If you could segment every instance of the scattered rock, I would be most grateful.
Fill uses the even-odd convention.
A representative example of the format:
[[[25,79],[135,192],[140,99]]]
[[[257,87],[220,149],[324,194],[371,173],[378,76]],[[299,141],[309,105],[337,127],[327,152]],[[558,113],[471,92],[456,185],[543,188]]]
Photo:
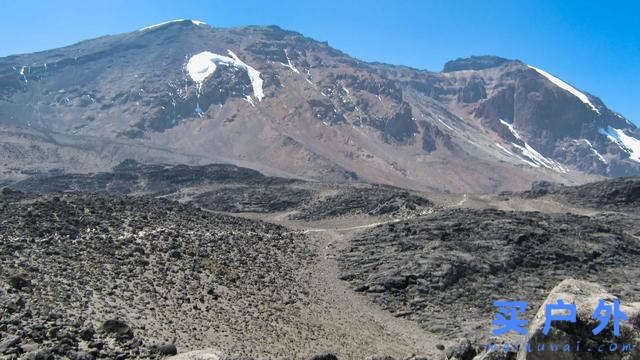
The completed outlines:
[[[367,292],[374,293],[382,293],[386,290],[384,286],[380,285],[376,285],[372,286],[367,286]]]
[[[102,326],[102,330],[108,334],[120,339],[127,339],[133,337],[133,333],[131,329],[128,324],[123,321],[115,319],[111,319],[104,322]]]
[[[14,275],[9,277],[8,281],[10,286],[19,291],[24,289],[30,286],[31,282],[23,276]]]
[[[53,360],[54,356],[51,350],[49,349],[42,349],[32,353],[33,359],[34,360]]]
[[[297,304],[306,301],[308,284],[298,278],[299,270],[315,260],[305,236],[282,227],[262,222],[215,214],[190,205],[169,200],[146,197],[127,197],[109,194],[66,193],[54,195],[30,195],[29,202],[0,196],[0,279],[5,285],[0,290],[0,344],[17,335],[16,343],[8,341],[0,355],[30,354],[33,359],[40,350],[47,349],[57,358],[84,357],[83,351],[95,358],[145,358],[151,355],[150,344],[158,344],[175,337],[175,343],[190,349],[202,344],[202,337],[215,323],[218,330],[244,336],[247,324],[265,329],[275,321],[293,324],[299,319]],[[229,350],[242,355],[253,355],[265,350],[252,348],[244,351],[244,337]],[[274,334],[251,330],[248,336],[254,336],[253,341],[272,341]],[[162,347],[163,355],[153,354],[158,357],[173,353],[172,347]],[[213,310],[225,308],[235,314],[231,319],[226,312]],[[289,304],[284,310],[269,304]],[[40,345],[37,350],[28,347],[32,342]],[[214,289],[211,296],[206,293],[208,289]],[[151,317],[163,321],[147,321]],[[11,274],[19,276],[10,281]],[[181,256],[171,256],[175,251]]]
[[[360,285],[359,285],[355,287],[354,286],[354,291],[357,292],[363,292],[368,290],[369,288],[369,286],[364,284]]]
[[[160,345],[152,346],[151,351],[153,353],[163,356],[167,356],[176,355],[177,353],[177,349],[175,345],[176,344],[162,344],[164,345]]]
[[[394,316],[397,317],[405,317],[410,315],[414,312],[410,310],[404,310],[406,311],[401,311],[394,313]]]
[[[513,348],[509,348],[509,349],[505,351],[503,347],[502,349],[489,351],[490,352],[484,351],[473,358],[473,360],[515,360],[517,355]]]
[[[448,360],[471,360],[475,357],[476,351],[473,347],[470,341],[465,339],[453,346],[447,350],[446,355]]]
[[[397,216],[415,213],[430,207],[433,205],[429,200],[404,190],[389,186],[377,185],[369,185],[371,186],[358,188],[352,187],[344,188],[336,195],[314,201],[305,206],[303,206],[297,214],[290,216],[294,219],[305,220],[318,220],[347,215],[368,215],[372,216],[389,215]]]
[[[91,341],[92,340],[94,335],[95,335],[95,331],[92,326],[91,326],[83,328],[80,332],[79,335],[79,336],[82,340],[89,341]]]
[[[338,358],[335,354],[331,353],[321,353],[323,354],[318,354],[313,356],[311,359],[312,360],[338,360]]]
[[[26,353],[34,352],[38,350],[39,346],[39,344],[32,342],[33,343],[29,343],[21,344],[20,346],[21,352]]]
[[[219,211],[234,212],[250,212],[263,213],[283,211],[297,207],[306,202],[310,201],[312,194],[310,190],[299,189],[278,185],[273,186],[236,186],[199,194],[192,200],[197,204],[207,209]]]
[[[368,356],[367,360],[394,360],[394,358],[390,356],[386,355],[374,355],[369,357]]]
[[[78,351],[76,352],[72,352],[70,356],[71,360],[93,360],[95,357],[89,353],[82,351]]]
[[[531,189],[525,193],[525,198],[537,198],[545,195],[549,193],[554,188],[554,184],[548,181],[541,180],[543,181],[538,181],[533,183]]]
[[[0,353],[4,353],[5,352],[10,348],[15,346],[20,343],[20,337],[18,336],[11,336],[6,339],[1,341],[0,344]]]

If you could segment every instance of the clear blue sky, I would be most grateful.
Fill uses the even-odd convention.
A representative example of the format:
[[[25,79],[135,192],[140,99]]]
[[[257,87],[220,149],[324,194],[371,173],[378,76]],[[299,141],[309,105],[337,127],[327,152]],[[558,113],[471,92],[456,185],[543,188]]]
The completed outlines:
[[[489,54],[518,59],[546,70],[570,83],[599,97],[611,108],[640,124],[640,1],[623,1],[555,0],[541,1],[510,0],[504,1],[479,0],[404,1],[400,0],[380,1],[286,0],[274,1],[230,0],[226,1],[106,0],[62,0],[0,0],[0,56],[54,48],[102,35],[130,31],[147,25],[178,18],[199,19],[217,27],[275,24],[328,43],[334,47],[363,60],[401,64],[424,69],[439,71],[447,60],[472,55]]]

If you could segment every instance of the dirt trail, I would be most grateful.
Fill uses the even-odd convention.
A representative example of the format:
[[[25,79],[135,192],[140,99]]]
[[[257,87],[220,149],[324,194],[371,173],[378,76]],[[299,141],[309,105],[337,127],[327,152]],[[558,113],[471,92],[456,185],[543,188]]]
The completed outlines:
[[[370,228],[385,224],[396,223],[404,219],[393,219],[388,221],[369,223],[371,224],[359,225],[350,227],[338,228],[334,229],[326,228],[318,228],[306,229],[301,232],[305,234],[317,232],[345,232]]]
[[[302,276],[308,283],[311,290],[310,296],[313,300],[302,312],[301,321],[318,326],[319,330],[317,342],[310,344],[307,352],[317,351],[319,344],[326,344],[324,349],[335,351],[340,358],[360,359],[376,354],[383,354],[402,359],[417,355],[426,356],[430,358],[439,358],[443,356],[442,351],[435,349],[438,344],[449,345],[449,341],[424,330],[416,323],[394,315],[370,301],[365,294],[355,292],[349,286],[347,282],[339,279],[339,267],[337,259],[339,252],[349,245],[349,239],[360,231],[383,224],[400,222],[402,218],[394,218],[382,221],[374,219],[355,221],[351,227],[328,223],[309,228],[307,224],[286,220],[286,216],[275,215],[263,220],[283,225],[307,235],[316,249],[319,260],[309,269],[305,269]]]

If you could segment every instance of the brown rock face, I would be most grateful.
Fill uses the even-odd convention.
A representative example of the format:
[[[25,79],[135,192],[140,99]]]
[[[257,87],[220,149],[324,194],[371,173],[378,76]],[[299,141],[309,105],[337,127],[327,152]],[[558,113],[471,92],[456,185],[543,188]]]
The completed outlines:
[[[560,86],[538,71],[518,61],[491,63],[496,66],[479,65],[477,61],[461,70],[447,73],[445,78],[435,82],[441,93],[452,93],[456,88],[459,94],[457,99],[445,98],[451,108],[478,119],[483,127],[494,132],[505,142],[504,146],[528,159],[532,158],[512,144],[523,145],[514,140],[513,132],[502,126],[500,119],[511,124],[521,138],[539,153],[544,156],[585,172],[615,176],[636,174],[639,163],[630,159],[632,152],[609,139],[602,131],[609,128],[623,129],[637,139],[640,138],[632,133],[638,129],[622,117],[606,108],[599,99],[587,93],[581,92],[589,102],[588,104],[564,87]]]

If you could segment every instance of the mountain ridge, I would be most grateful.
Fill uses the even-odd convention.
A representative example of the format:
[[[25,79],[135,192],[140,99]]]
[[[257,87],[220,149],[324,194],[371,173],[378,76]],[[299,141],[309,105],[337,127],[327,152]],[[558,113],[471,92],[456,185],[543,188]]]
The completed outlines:
[[[347,181],[353,178],[417,189],[443,189],[453,191],[479,191],[524,190],[532,181],[545,179],[573,184],[608,176],[640,174],[640,162],[635,161],[635,143],[640,137],[637,127],[606,107],[599,98],[576,89],[592,106],[518,60],[482,56],[453,60],[454,64],[477,61],[497,65],[476,70],[437,72],[359,60],[316,40],[276,26],[263,27],[215,28],[198,21],[181,20],[117,35],[110,35],[47,51],[0,58],[0,125],[15,128],[32,128],[75,136],[91,136],[107,139],[126,139],[143,147],[157,146],[205,158],[201,163],[226,161],[256,168],[267,173],[288,174],[302,178]],[[77,155],[51,151],[40,154],[33,167],[50,171],[52,161],[66,172],[86,171],[71,160]],[[14,144],[13,159],[3,164],[5,177],[20,178],[20,173],[9,169],[29,162],[30,151]],[[195,77],[186,70],[189,59],[208,51],[218,64],[200,59],[204,77]],[[107,170],[126,158],[101,158],[94,170]],[[143,150],[133,158],[148,162]],[[186,161],[178,158],[162,160],[177,163]]]

